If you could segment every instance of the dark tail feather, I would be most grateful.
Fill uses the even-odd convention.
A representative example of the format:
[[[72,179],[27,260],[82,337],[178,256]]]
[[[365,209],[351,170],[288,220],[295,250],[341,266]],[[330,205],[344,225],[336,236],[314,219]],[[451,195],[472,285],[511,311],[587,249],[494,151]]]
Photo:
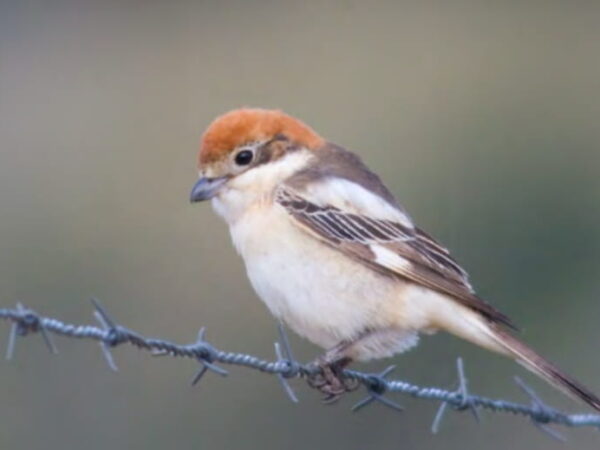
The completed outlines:
[[[497,336],[498,342],[506,349],[508,354],[512,355],[519,363],[563,392],[570,396],[581,400],[600,412],[600,398],[576,380],[566,374],[553,364],[541,356],[529,347],[507,332],[494,327],[493,333]]]

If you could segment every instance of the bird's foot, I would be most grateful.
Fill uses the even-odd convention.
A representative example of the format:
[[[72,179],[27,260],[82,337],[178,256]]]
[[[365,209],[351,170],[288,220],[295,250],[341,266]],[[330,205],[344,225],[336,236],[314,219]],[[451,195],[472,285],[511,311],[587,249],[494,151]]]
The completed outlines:
[[[345,393],[355,391],[360,385],[360,381],[344,377],[343,372],[344,368],[351,362],[351,359],[345,358],[334,361],[329,360],[326,355],[317,359],[314,364],[322,371],[306,379],[310,387],[317,389],[324,394],[322,401],[328,404],[334,403]]]

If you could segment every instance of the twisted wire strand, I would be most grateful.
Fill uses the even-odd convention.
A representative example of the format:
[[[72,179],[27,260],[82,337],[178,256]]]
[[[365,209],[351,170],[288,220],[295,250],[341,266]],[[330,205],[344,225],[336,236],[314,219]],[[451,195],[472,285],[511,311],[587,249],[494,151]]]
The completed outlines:
[[[166,355],[193,359],[199,362],[200,368],[191,383],[196,384],[208,370],[225,377],[228,372],[217,364],[241,366],[277,376],[289,398],[295,402],[299,401],[287,381],[291,378],[306,378],[320,374],[322,370],[314,365],[298,363],[294,358],[289,343],[282,326],[280,326],[280,342],[275,343],[276,360],[267,360],[248,354],[224,351],[217,348],[204,339],[204,329],[200,330],[196,343],[180,345],[164,339],[146,337],[115,322],[96,299],[92,299],[95,310],[94,315],[101,326],[70,324],[54,318],[42,316],[20,304],[13,308],[0,308],[0,318],[12,322],[6,354],[7,360],[13,356],[17,337],[39,332],[52,353],[58,353],[50,334],[73,338],[99,341],[108,365],[114,370],[118,370],[109,349],[120,345],[128,344],[156,355]],[[350,370],[343,370],[343,377],[358,381],[366,388],[368,396],[353,406],[354,412],[376,401],[398,411],[404,409],[384,395],[389,392],[404,393],[416,398],[441,402],[432,426],[433,433],[437,432],[444,413],[449,408],[459,411],[470,410],[479,421],[478,411],[483,409],[498,413],[509,413],[527,417],[537,426],[554,438],[564,440],[563,436],[547,425],[555,424],[571,427],[592,427],[600,429],[600,414],[568,414],[547,406],[532,389],[518,378],[517,383],[529,398],[530,404],[512,402],[502,399],[494,399],[468,393],[462,360],[457,361],[458,389],[454,391],[433,387],[424,387],[400,380],[385,379],[395,367],[389,367],[381,373],[376,374]]]

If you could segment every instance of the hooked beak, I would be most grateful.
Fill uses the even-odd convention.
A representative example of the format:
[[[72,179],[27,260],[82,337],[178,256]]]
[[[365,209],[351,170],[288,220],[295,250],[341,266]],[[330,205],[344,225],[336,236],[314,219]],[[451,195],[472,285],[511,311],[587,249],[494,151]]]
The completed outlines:
[[[227,177],[219,177],[215,178],[201,177],[195,184],[192,189],[190,196],[190,201],[193,203],[202,201],[210,199],[216,195],[221,187],[224,185],[227,180]]]

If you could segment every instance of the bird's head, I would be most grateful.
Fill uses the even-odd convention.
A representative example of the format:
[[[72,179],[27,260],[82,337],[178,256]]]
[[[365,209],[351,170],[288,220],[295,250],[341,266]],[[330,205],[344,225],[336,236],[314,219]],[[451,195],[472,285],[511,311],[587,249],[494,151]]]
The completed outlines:
[[[243,108],[231,111],[215,119],[203,135],[198,159],[199,179],[192,189],[190,200],[196,202],[209,199],[217,195],[227,186],[233,184],[242,177],[249,181],[251,173],[256,174],[262,169],[273,164],[296,150],[314,150],[324,145],[324,140],[309,127],[300,121],[280,111],[252,108]]]

